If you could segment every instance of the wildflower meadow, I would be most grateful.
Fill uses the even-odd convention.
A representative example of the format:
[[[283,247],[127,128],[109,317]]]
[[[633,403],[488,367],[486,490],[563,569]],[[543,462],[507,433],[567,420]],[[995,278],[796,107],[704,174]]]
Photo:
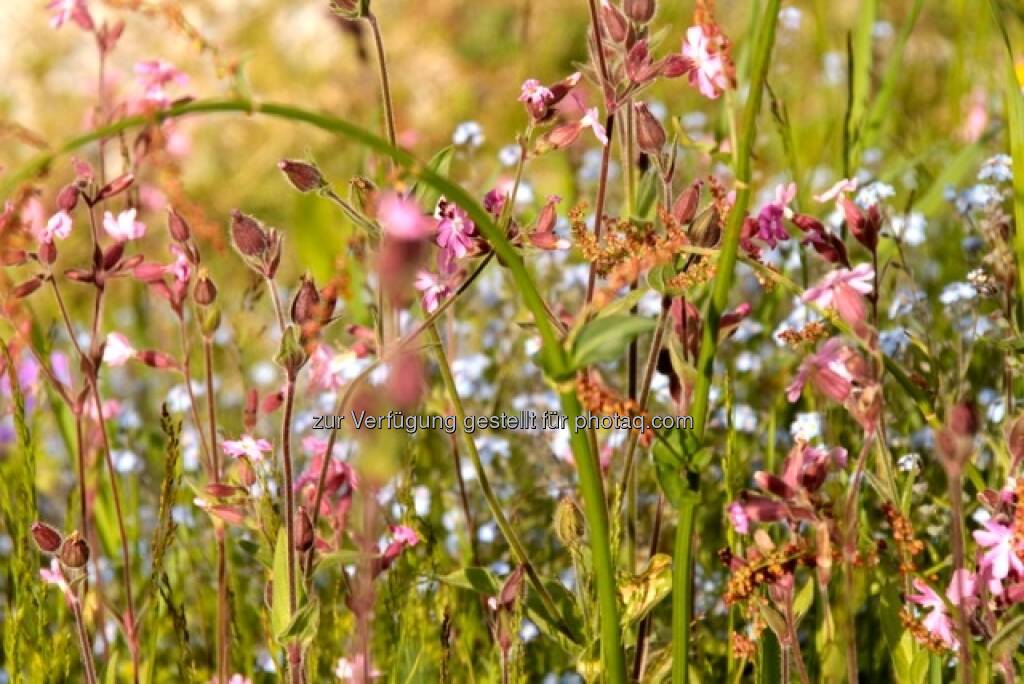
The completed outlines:
[[[0,684],[10,683],[629,682],[896,682],[1016,682],[1024,671],[1024,12],[1020,0],[287,0],[2,0],[0,25]]]

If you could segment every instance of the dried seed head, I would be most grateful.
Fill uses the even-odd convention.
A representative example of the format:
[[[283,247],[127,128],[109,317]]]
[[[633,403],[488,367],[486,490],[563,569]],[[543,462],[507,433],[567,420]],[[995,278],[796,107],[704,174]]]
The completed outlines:
[[[327,183],[316,166],[307,162],[291,160],[283,160],[278,163],[278,167],[285,175],[291,184],[298,190],[304,193],[319,190],[325,187]]]
[[[314,541],[314,531],[311,518],[304,506],[298,506],[295,512],[293,523],[294,543],[294,548],[298,551],[305,552],[312,548]]]
[[[41,551],[52,554],[58,552],[63,540],[61,534],[53,527],[45,523],[39,522],[35,522],[31,527],[31,532],[35,542]]]
[[[90,549],[88,544],[80,535],[77,530],[74,531],[65,538],[60,548],[58,556],[60,561],[64,566],[77,569],[85,566],[89,559],[90,555]]]
[[[167,222],[169,233],[173,240],[179,243],[184,243],[188,241],[190,237],[190,230],[188,225],[184,218],[172,207],[168,207],[168,211]]]
[[[231,220],[231,231],[234,244],[239,253],[246,257],[261,259],[267,251],[269,239],[259,221],[252,217],[242,213],[236,209],[232,211]]]
[[[655,12],[656,6],[655,0],[624,0],[624,10],[626,15],[632,20],[638,23],[644,24],[651,20]]]
[[[647,105],[643,102],[635,102],[634,107],[636,118],[636,126],[637,144],[641,150],[651,155],[659,155],[666,142],[666,134],[664,128],[658,120],[650,111]]]

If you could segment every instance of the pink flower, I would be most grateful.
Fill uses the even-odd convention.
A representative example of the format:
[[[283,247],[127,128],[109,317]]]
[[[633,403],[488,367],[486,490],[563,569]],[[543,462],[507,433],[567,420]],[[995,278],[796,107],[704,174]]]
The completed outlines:
[[[137,210],[133,208],[120,212],[115,219],[112,213],[108,211],[104,213],[103,226],[107,233],[117,241],[122,242],[129,240],[141,238],[146,233],[146,226],[141,222],[136,220]]]
[[[61,590],[68,602],[74,602],[78,600],[72,591],[68,581],[64,574],[59,561],[55,558],[51,559],[50,568],[41,568],[39,572],[41,579],[47,584],[55,586]]]
[[[790,238],[783,225],[783,219],[792,215],[792,211],[788,208],[788,204],[792,201],[796,193],[796,183],[790,183],[786,186],[780,185],[776,187],[775,200],[765,205],[758,214],[759,237],[771,247],[775,247],[778,241],[784,241]]]
[[[416,546],[421,541],[416,531],[410,527],[403,525],[392,525],[390,529],[394,541],[408,547]]]
[[[837,198],[847,193],[855,191],[858,186],[858,180],[854,178],[852,179],[842,179],[837,182],[827,190],[822,193],[813,196],[816,201],[824,203]]]
[[[188,77],[167,61],[158,59],[139,62],[135,66],[134,71],[145,91],[144,100],[148,102],[164,106],[170,103],[170,98],[165,89],[167,85],[172,84],[182,86],[188,83]]]
[[[929,586],[919,578],[915,578],[913,586],[919,593],[906,596],[908,600],[926,608],[930,611],[922,622],[923,626],[932,634],[936,636],[949,647],[956,647],[957,639],[954,633],[952,621],[946,611],[946,605],[942,598]]]
[[[973,535],[976,542],[987,549],[982,557],[980,565],[983,571],[990,570],[993,578],[999,580],[1005,579],[1010,573],[1011,568],[1016,574],[1024,574],[1024,564],[1017,553],[1019,545],[1015,539],[1013,529],[992,520],[988,520],[983,523],[984,530],[974,530]]]
[[[236,458],[241,457],[247,457],[254,461],[260,461],[264,458],[263,452],[271,452],[273,448],[270,442],[264,439],[256,439],[249,435],[242,435],[239,440],[226,440],[222,441],[222,448],[225,454]]]
[[[609,141],[607,133],[604,127],[600,122],[597,108],[591,108],[586,110],[585,114],[579,121],[579,125],[584,128],[589,127],[593,130],[594,134],[603,145],[607,146]]]
[[[417,274],[414,284],[415,288],[422,293],[422,303],[424,310],[430,313],[436,310],[442,301],[451,295],[452,290],[449,284],[439,275],[426,270],[420,270]]]
[[[72,228],[72,220],[69,214],[65,211],[61,210],[54,214],[47,222],[45,227],[37,236],[38,241],[42,244],[51,244],[55,238],[64,239],[68,237]]]
[[[813,383],[815,387],[829,398],[840,403],[846,399],[852,389],[853,376],[845,363],[850,351],[844,347],[839,337],[828,339],[817,351],[802,362],[793,381],[787,388],[787,397],[790,402],[796,402],[808,380]]]
[[[433,221],[428,217],[424,215],[417,203],[413,200],[396,194],[389,194],[381,199],[377,208],[377,218],[385,233],[400,240],[414,241],[430,236],[434,231],[435,226]]]
[[[121,408],[121,404],[116,400],[110,399],[104,401],[102,405],[102,415],[104,420],[107,421],[114,419],[120,414]],[[96,405],[95,401],[85,401],[84,415],[90,420],[97,423],[99,422],[99,416],[96,409]]]
[[[528,103],[532,105],[544,105],[553,99],[553,94],[551,90],[543,85],[537,79],[529,79],[524,81],[521,87],[521,92],[518,101]]]
[[[727,508],[729,519],[735,531],[740,534],[749,534],[749,520],[743,507],[739,502],[733,501]]]
[[[110,366],[115,367],[124,365],[128,361],[136,357],[138,352],[130,343],[126,336],[117,332],[112,332],[107,336],[102,358],[103,362]]]
[[[806,291],[802,298],[803,302],[810,303],[823,308],[835,307],[841,317],[851,325],[856,327],[864,322],[866,315],[865,295],[871,294],[873,287],[874,271],[872,265],[864,263],[852,269],[838,269],[829,273],[815,286]]]
[[[85,0],[52,0],[47,6],[48,11],[54,12],[49,23],[52,28],[57,29],[70,20],[84,30],[89,31],[93,29],[94,25]]]
[[[682,55],[691,62],[692,67],[689,73],[690,84],[696,86],[701,93],[710,99],[717,99],[729,86],[729,81],[722,56],[712,51],[711,42],[701,26],[693,26],[687,29],[686,38],[682,47]]]
[[[170,249],[175,256],[175,261],[166,267],[166,271],[179,283],[184,284],[188,282],[192,273],[192,265],[183,249],[177,245],[171,245]]]
[[[327,344],[317,344],[310,356],[310,377],[314,386],[324,391],[336,391],[345,385],[344,378],[342,372],[345,366],[353,357],[352,352],[339,353]]]
[[[457,258],[464,257],[473,246],[473,237],[476,232],[475,225],[466,212],[455,204],[441,199],[438,205],[437,244]]]

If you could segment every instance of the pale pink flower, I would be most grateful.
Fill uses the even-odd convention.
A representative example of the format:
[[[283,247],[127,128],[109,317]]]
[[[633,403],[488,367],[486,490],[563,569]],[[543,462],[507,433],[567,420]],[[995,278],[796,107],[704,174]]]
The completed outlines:
[[[521,92],[518,101],[533,104],[541,105],[553,99],[553,94],[551,90],[535,79],[529,79],[524,81],[521,87]]]
[[[189,281],[192,273],[192,265],[183,249],[177,245],[171,245],[170,249],[175,256],[175,261],[166,267],[166,272],[170,274],[179,283],[184,284]]]
[[[738,501],[733,501],[727,508],[728,517],[735,531],[740,534],[749,534],[749,519],[743,506]]]
[[[828,340],[813,354],[803,360],[792,383],[786,389],[788,401],[795,402],[799,398],[804,386],[808,382],[812,382],[818,390],[834,401],[844,402],[852,389],[853,376],[847,367],[845,362],[849,353],[844,347],[840,338],[836,337]]]
[[[264,458],[263,453],[272,451],[273,447],[270,442],[264,439],[256,439],[249,435],[242,435],[239,440],[226,440],[222,441],[222,448],[225,454],[236,458],[241,457],[247,457],[254,461],[259,461]]]
[[[63,240],[70,234],[72,227],[72,219],[66,211],[62,210],[54,214],[47,222],[45,227],[37,236],[38,241],[42,244],[51,244],[55,238]]]
[[[438,205],[437,216],[439,220],[437,227],[437,244],[444,250],[450,252],[453,257],[460,258],[465,256],[474,245],[473,237],[476,233],[476,226],[464,210],[453,203],[441,199]]]
[[[403,525],[394,525],[389,528],[394,541],[409,547],[415,546],[420,542],[420,538],[416,531],[410,527]]]
[[[589,127],[593,130],[594,134],[603,145],[607,146],[609,141],[607,133],[599,118],[598,111],[596,108],[589,108],[584,115],[579,121],[579,125],[583,128]]]
[[[385,233],[400,240],[415,241],[429,236],[434,232],[435,226],[434,221],[424,215],[419,206],[414,200],[395,194],[389,194],[381,199],[377,208],[377,218]]]
[[[67,600],[72,603],[77,601],[77,597],[74,594],[67,579],[64,574],[59,561],[55,558],[51,559],[49,568],[41,568],[39,572],[41,579],[46,583],[58,587],[62,592]]]
[[[110,366],[114,367],[121,366],[137,356],[137,350],[132,346],[127,337],[120,333],[116,332],[112,332],[107,336],[102,358],[103,362]]]
[[[145,92],[144,101],[164,106],[170,103],[170,97],[165,90],[168,85],[177,85],[182,86],[188,83],[188,77],[167,61],[158,59],[139,62],[135,65],[134,70]]]
[[[140,221],[136,220],[137,210],[133,208],[121,212],[115,217],[110,211],[104,212],[103,226],[105,230],[111,237],[120,242],[140,238],[146,233],[146,226]]]
[[[109,399],[102,402],[102,415],[104,420],[108,421],[117,417],[121,411],[121,403],[114,399]],[[99,415],[96,409],[96,405],[95,401],[85,401],[84,414],[90,420],[97,423],[99,422]]]
[[[690,85],[695,85],[702,94],[710,99],[717,99],[729,86],[729,81],[722,56],[711,51],[711,43],[701,26],[693,26],[687,29],[686,38],[682,47],[682,55],[692,63],[692,68],[689,72]]]
[[[450,296],[452,291],[450,285],[439,275],[426,270],[420,270],[417,274],[414,283],[414,287],[421,292],[423,309],[430,314],[437,309],[441,302]]]
[[[802,297],[802,301],[823,308],[834,308],[844,320],[855,327],[864,322],[866,314],[865,296],[871,293],[873,289],[874,269],[869,263],[859,265],[853,269],[838,269],[830,272],[815,286],[807,290]]]
[[[828,202],[848,193],[856,191],[858,184],[857,178],[849,179],[844,179],[840,180],[824,192],[813,196],[816,201],[824,203]]]
[[[1018,555],[1018,545],[1014,537],[1013,529],[992,520],[988,520],[983,523],[984,530],[974,530],[973,535],[976,542],[987,549],[982,557],[980,565],[983,571],[990,570],[993,578],[999,580],[1005,579],[1010,573],[1011,569],[1018,574],[1024,574],[1024,563]]]
[[[354,355],[351,351],[345,352],[337,352],[327,344],[321,343],[316,345],[310,356],[310,371],[309,376],[314,386],[324,391],[335,391],[344,386],[345,382],[343,372],[344,368],[353,360]]]
[[[86,31],[93,30],[94,24],[85,0],[52,0],[47,6],[48,11],[54,12],[49,23],[52,28],[57,29],[70,20]]]
[[[924,627],[949,647],[955,648],[958,642],[954,633],[952,621],[946,610],[946,605],[942,598],[928,585],[919,578],[915,578],[913,584],[918,593],[908,595],[907,600],[922,606],[930,611],[922,621]]]

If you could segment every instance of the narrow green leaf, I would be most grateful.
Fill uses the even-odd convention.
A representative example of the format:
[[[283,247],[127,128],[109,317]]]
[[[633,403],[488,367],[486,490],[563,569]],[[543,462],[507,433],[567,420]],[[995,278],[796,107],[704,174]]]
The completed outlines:
[[[421,207],[429,211],[433,210],[441,196],[441,192],[428,183],[416,182],[413,191],[413,195]],[[438,152],[428,162],[427,167],[436,173],[444,176],[448,175],[454,155],[454,148],[449,145]]]
[[[275,546],[272,573],[272,591],[271,628],[275,635],[283,633],[291,622],[291,612],[289,602],[288,563],[288,551],[286,531],[283,524],[279,530]]]
[[[1024,613],[1020,613],[1001,627],[990,642],[988,648],[993,660],[999,661],[1014,654],[1024,636]]]
[[[652,330],[656,325],[655,321],[643,317],[624,314],[618,314],[592,319],[581,328],[572,345],[570,356],[570,366],[574,369],[580,369],[595,364],[620,358],[631,340],[643,333]]]

